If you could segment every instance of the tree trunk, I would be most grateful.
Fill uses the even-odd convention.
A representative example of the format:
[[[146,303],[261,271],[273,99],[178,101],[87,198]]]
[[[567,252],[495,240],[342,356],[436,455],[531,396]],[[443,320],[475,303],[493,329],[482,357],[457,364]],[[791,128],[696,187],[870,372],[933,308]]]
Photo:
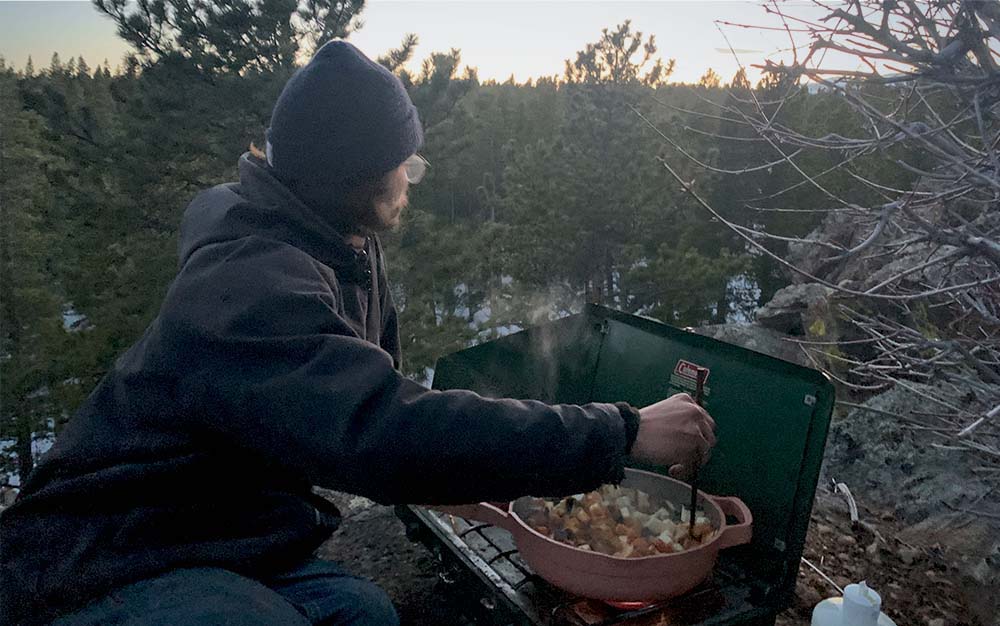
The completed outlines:
[[[614,302],[615,289],[614,282],[614,272],[613,261],[610,249],[606,247],[605,252],[605,271],[606,293],[606,300],[610,303]]]

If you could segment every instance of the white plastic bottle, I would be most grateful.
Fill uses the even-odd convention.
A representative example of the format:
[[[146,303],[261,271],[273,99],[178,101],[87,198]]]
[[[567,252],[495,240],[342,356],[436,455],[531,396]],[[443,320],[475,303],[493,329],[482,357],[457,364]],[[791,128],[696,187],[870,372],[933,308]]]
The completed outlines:
[[[827,599],[821,602],[815,607],[812,615],[811,626],[897,626],[890,618],[880,611],[881,607],[881,598],[878,593],[871,589],[863,582],[849,585],[844,590],[843,597]]]

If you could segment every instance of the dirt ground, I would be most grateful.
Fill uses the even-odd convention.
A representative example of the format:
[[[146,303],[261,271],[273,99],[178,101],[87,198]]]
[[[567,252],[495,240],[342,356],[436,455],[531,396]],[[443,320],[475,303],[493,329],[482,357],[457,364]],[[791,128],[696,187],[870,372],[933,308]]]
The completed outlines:
[[[846,505],[836,496],[822,493],[817,500],[807,541],[805,557],[838,585],[865,580],[882,595],[884,610],[900,626],[987,626],[989,616],[975,614],[975,598],[967,598],[955,569],[948,565],[944,555],[934,550],[907,545],[898,538],[900,527],[891,514],[862,508],[860,517],[866,525],[852,530]],[[321,549],[320,556],[339,561],[356,574],[373,579],[386,589],[396,604],[404,626],[436,626],[468,623],[453,610],[455,590],[442,582],[436,562],[427,549],[408,540],[391,507],[379,506],[361,498],[329,493],[345,515],[344,524]],[[834,586],[804,563],[800,571],[796,604],[779,617],[777,624],[783,626],[809,624],[812,607],[824,598],[839,595]]]
[[[924,548],[906,543],[899,537],[903,529],[893,513],[868,509],[860,504],[859,518],[867,523],[853,530],[846,503],[832,494],[821,494],[814,506],[804,557],[840,587],[863,580],[882,595],[884,612],[900,626],[986,626],[990,617],[977,611],[976,598],[968,597],[957,570],[940,550]],[[778,626],[809,624],[813,607],[824,598],[839,595],[833,585],[804,562],[800,568],[795,605],[778,618]]]

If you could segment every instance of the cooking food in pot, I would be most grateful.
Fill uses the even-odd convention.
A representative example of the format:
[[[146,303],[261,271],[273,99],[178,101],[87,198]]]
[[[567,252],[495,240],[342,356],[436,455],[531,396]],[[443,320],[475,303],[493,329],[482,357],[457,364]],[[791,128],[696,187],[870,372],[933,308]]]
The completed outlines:
[[[599,490],[555,500],[534,498],[529,502],[525,521],[536,531],[553,539],[577,548],[619,557],[634,558],[679,552],[699,546],[711,540],[717,532],[702,509],[695,511],[695,524],[690,524],[691,511],[686,507],[656,498],[638,489],[608,485],[604,485]]]

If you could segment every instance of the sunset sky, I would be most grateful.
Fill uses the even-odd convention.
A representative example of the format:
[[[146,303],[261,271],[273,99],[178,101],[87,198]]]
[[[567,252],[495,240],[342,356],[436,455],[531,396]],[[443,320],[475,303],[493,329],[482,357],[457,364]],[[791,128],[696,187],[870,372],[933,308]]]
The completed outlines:
[[[480,78],[503,80],[513,74],[517,80],[562,74],[564,61],[587,43],[596,40],[602,28],[611,27],[629,18],[641,32],[655,34],[663,58],[676,58],[677,66],[673,81],[693,82],[710,67],[728,81],[738,68],[720,27],[745,64],[758,63],[766,57],[778,59],[790,44],[784,32],[760,31],[717,25],[716,20],[775,26],[775,19],[767,15],[758,1],[667,0],[586,2],[577,0],[515,1],[507,0],[370,0],[362,16],[366,25],[350,39],[372,58],[397,45],[406,33],[416,33],[421,41],[412,65],[415,69],[430,52],[460,48],[464,64],[478,67]],[[47,66],[54,51],[65,60],[82,54],[92,67],[107,58],[114,68],[128,49],[116,35],[113,23],[86,1],[0,1],[0,53],[9,64],[21,69],[30,54],[37,69]],[[817,9],[808,1],[784,1],[786,7],[815,17]]]

